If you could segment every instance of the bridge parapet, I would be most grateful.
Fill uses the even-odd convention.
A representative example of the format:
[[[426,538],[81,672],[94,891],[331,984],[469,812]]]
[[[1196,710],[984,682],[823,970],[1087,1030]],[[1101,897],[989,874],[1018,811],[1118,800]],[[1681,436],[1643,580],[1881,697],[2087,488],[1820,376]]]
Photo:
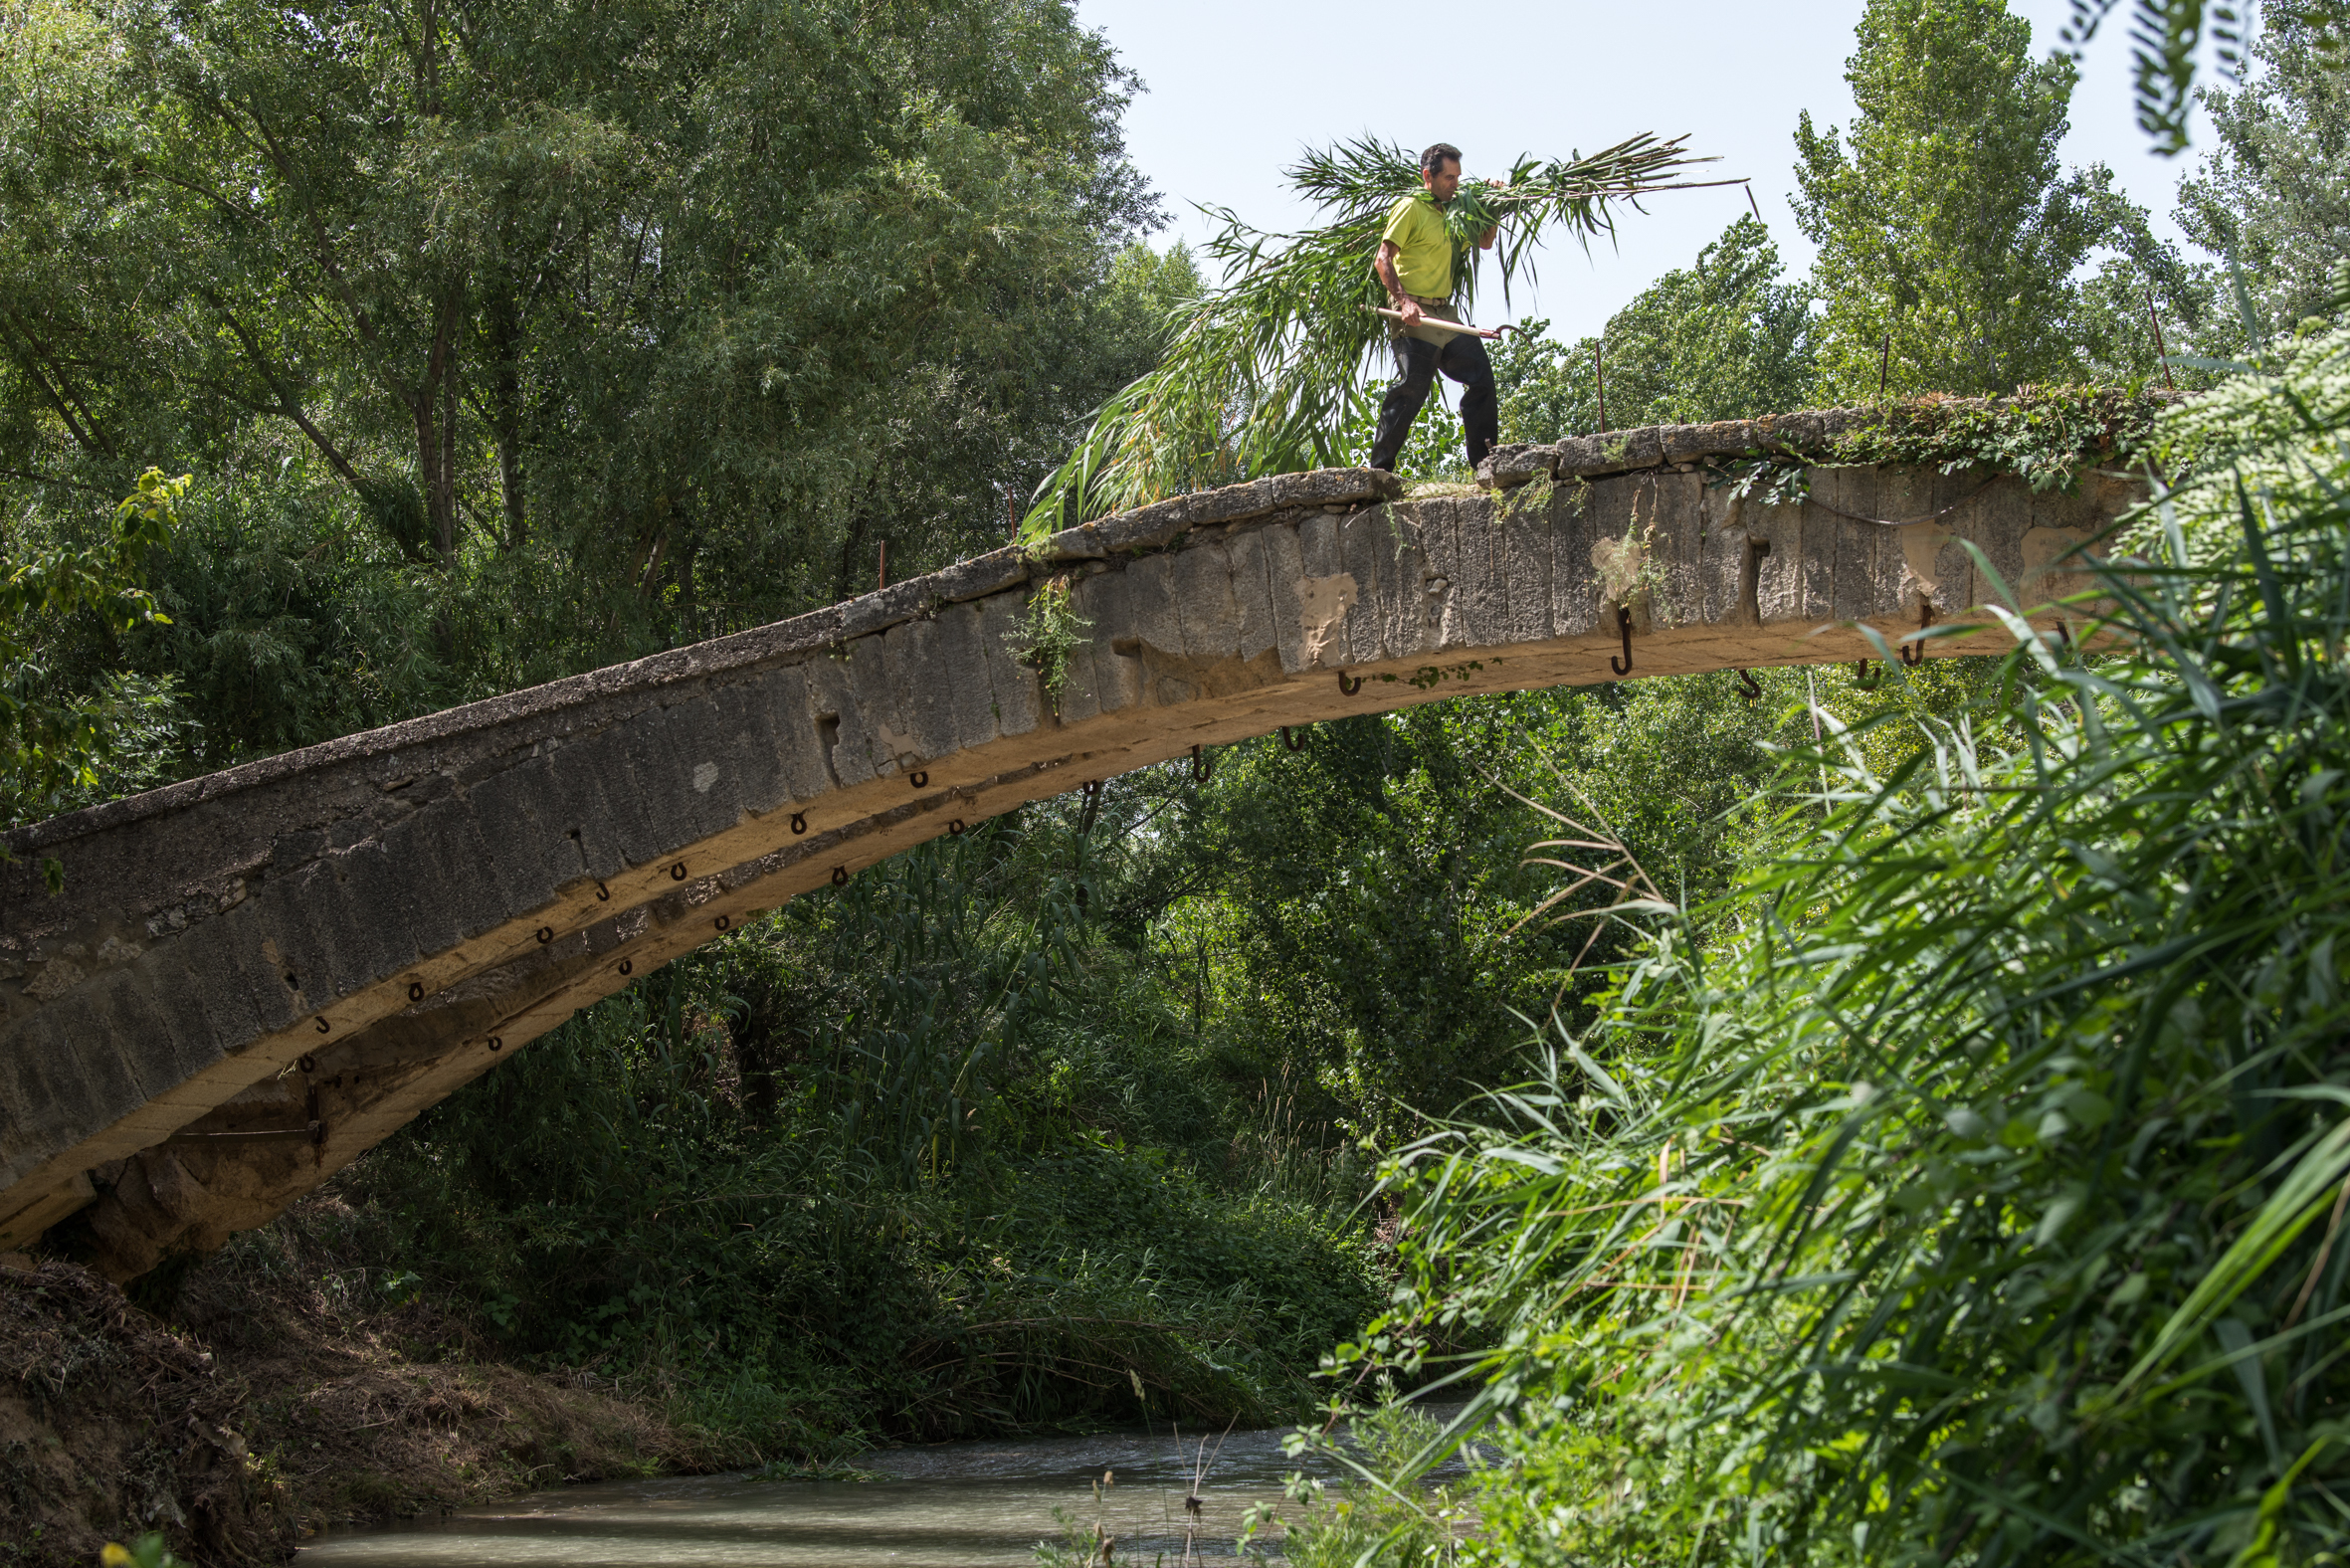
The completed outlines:
[[[1865,658],[1864,624],[1896,640],[1927,614],[1949,624],[1992,596],[1965,543],[2033,604],[2071,590],[2049,566],[2135,497],[2126,482],[2090,475],[2077,494],[2037,494],[2013,479],[1922,470],[1817,470],[1804,505],[1744,506],[1706,480],[1703,458],[1752,450],[1753,427],[1689,427],[1496,455],[1493,493],[1403,495],[1392,477],[1358,469],[1293,475],[1188,495],[1056,535],[1035,552],[1006,549],[790,621],[343,739],[16,831],[0,897],[0,1249],[19,1247],[81,1208],[97,1264],[118,1278],[261,1222],[404,1121],[573,1012],[755,914],[962,823],[1189,751],[1293,725],[1464,693],[1612,680],[1631,612],[1634,676]],[[1084,627],[1055,690],[1020,656],[1035,592],[1050,580]],[[48,856],[66,863],[66,892],[49,898],[34,870]],[[1579,464],[1647,460],[1606,474]]]

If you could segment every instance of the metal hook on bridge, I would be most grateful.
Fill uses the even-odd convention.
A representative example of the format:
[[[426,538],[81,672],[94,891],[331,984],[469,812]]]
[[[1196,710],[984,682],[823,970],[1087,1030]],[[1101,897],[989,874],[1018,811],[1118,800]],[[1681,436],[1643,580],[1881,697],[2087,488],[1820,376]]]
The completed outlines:
[[[1863,659],[1855,661],[1853,667],[1853,680],[1856,687],[1862,690],[1874,690],[1882,683],[1882,670],[1872,671],[1870,661]]]
[[[1618,604],[1617,609],[1618,624],[1623,646],[1623,657],[1621,663],[1612,655],[1609,661],[1611,671],[1619,677],[1631,675],[1634,665],[1632,644],[1633,616],[1628,606]]]
[[[1753,679],[1749,670],[1740,667],[1736,671],[1742,689],[1742,695],[1749,701],[1759,701],[1763,695],[1763,690]]]
[[[1196,745],[1191,748],[1192,779],[1195,783],[1204,784],[1211,778],[1213,762],[1206,757],[1201,746]]]
[[[1912,641],[1903,643],[1899,651],[1902,664],[1908,668],[1915,668],[1922,663],[1924,652],[1922,642]],[[1931,604],[1921,599],[1919,631],[1923,632],[1933,624]]]
[[[1337,673],[1338,684],[1342,693],[1348,695],[1356,694],[1362,688],[1364,678],[1358,677],[1350,678],[1343,670]]]
[[[1305,748],[1306,741],[1303,735],[1292,736],[1290,726],[1281,726],[1279,731],[1281,742],[1285,749],[1291,752],[1299,752]]]

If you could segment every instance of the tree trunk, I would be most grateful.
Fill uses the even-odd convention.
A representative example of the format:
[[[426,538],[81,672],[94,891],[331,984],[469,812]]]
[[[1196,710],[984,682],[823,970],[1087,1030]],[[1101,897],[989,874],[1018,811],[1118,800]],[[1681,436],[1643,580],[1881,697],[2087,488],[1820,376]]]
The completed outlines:
[[[518,548],[526,538],[525,489],[521,463],[520,331],[516,301],[510,284],[501,287],[488,303],[489,347],[490,358],[489,412],[498,456],[503,516],[503,545],[508,549]]]

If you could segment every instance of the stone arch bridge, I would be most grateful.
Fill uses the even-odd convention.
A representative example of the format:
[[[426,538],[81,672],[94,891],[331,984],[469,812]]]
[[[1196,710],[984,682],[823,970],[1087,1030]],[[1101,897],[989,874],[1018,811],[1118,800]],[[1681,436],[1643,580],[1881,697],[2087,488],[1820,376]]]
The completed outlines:
[[[1476,692],[1598,682],[1639,677],[1870,657],[1863,624],[1895,642],[1921,625],[1999,624],[1969,612],[1995,596],[1963,544],[1970,541],[2049,626],[2053,602],[2084,586],[2057,563],[2137,498],[2128,479],[2087,474],[2074,495],[2035,494],[2014,478],[1926,469],[1818,468],[1802,505],[1744,505],[1707,481],[1706,460],[1763,449],[1816,449],[1853,415],[1831,412],[1728,425],[1655,428],[1495,454],[1478,492],[1406,498],[1391,476],[1354,469],[1288,475],[1173,499],[1059,534],[1035,552],[1007,548],[800,618],[250,764],[15,831],[0,896],[0,1252],[21,1249],[84,1208],[98,1268],[119,1279],[263,1222],[398,1126],[579,1009],[743,920],[964,823],[1142,766],[1291,725]],[[1053,582],[1082,623],[1055,691],[1017,656],[1036,595]],[[1916,644],[1935,656],[2009,646],[2002,633]],[[39,862],[65,864],[63,894],[45,892]]]

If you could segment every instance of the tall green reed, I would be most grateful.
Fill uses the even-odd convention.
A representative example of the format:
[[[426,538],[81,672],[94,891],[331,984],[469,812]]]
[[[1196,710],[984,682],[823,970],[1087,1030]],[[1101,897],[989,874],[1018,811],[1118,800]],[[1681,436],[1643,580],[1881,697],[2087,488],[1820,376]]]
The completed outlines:
[[[2187,476],[2126,524],[2076,611],[2103,615],[2120,651],[2087,659],[2019,619],[2003,696],[1923,729],[1928,743],[1882,778],[1831,716],[1820,755],[1791,758],[1759,867],[1713,908],[1608,914],[1644,927],[1639,952],[1612,972],[1587,1031],[1549,1021],[1534,1076],[1401,1153],[1386,1178],[1408,1205],[1410,1277],[1397,1310],[1341,1359],[1446,1367],[1478,1387],[1466,1428],[1486,1425],[1511,1464],[1484,1496],[1485,1552],[1508,1562],[2310,1563],[2340,1561],[2350,1540],[2350,333],[2336,333],[2168,417],[2158,472]]]

